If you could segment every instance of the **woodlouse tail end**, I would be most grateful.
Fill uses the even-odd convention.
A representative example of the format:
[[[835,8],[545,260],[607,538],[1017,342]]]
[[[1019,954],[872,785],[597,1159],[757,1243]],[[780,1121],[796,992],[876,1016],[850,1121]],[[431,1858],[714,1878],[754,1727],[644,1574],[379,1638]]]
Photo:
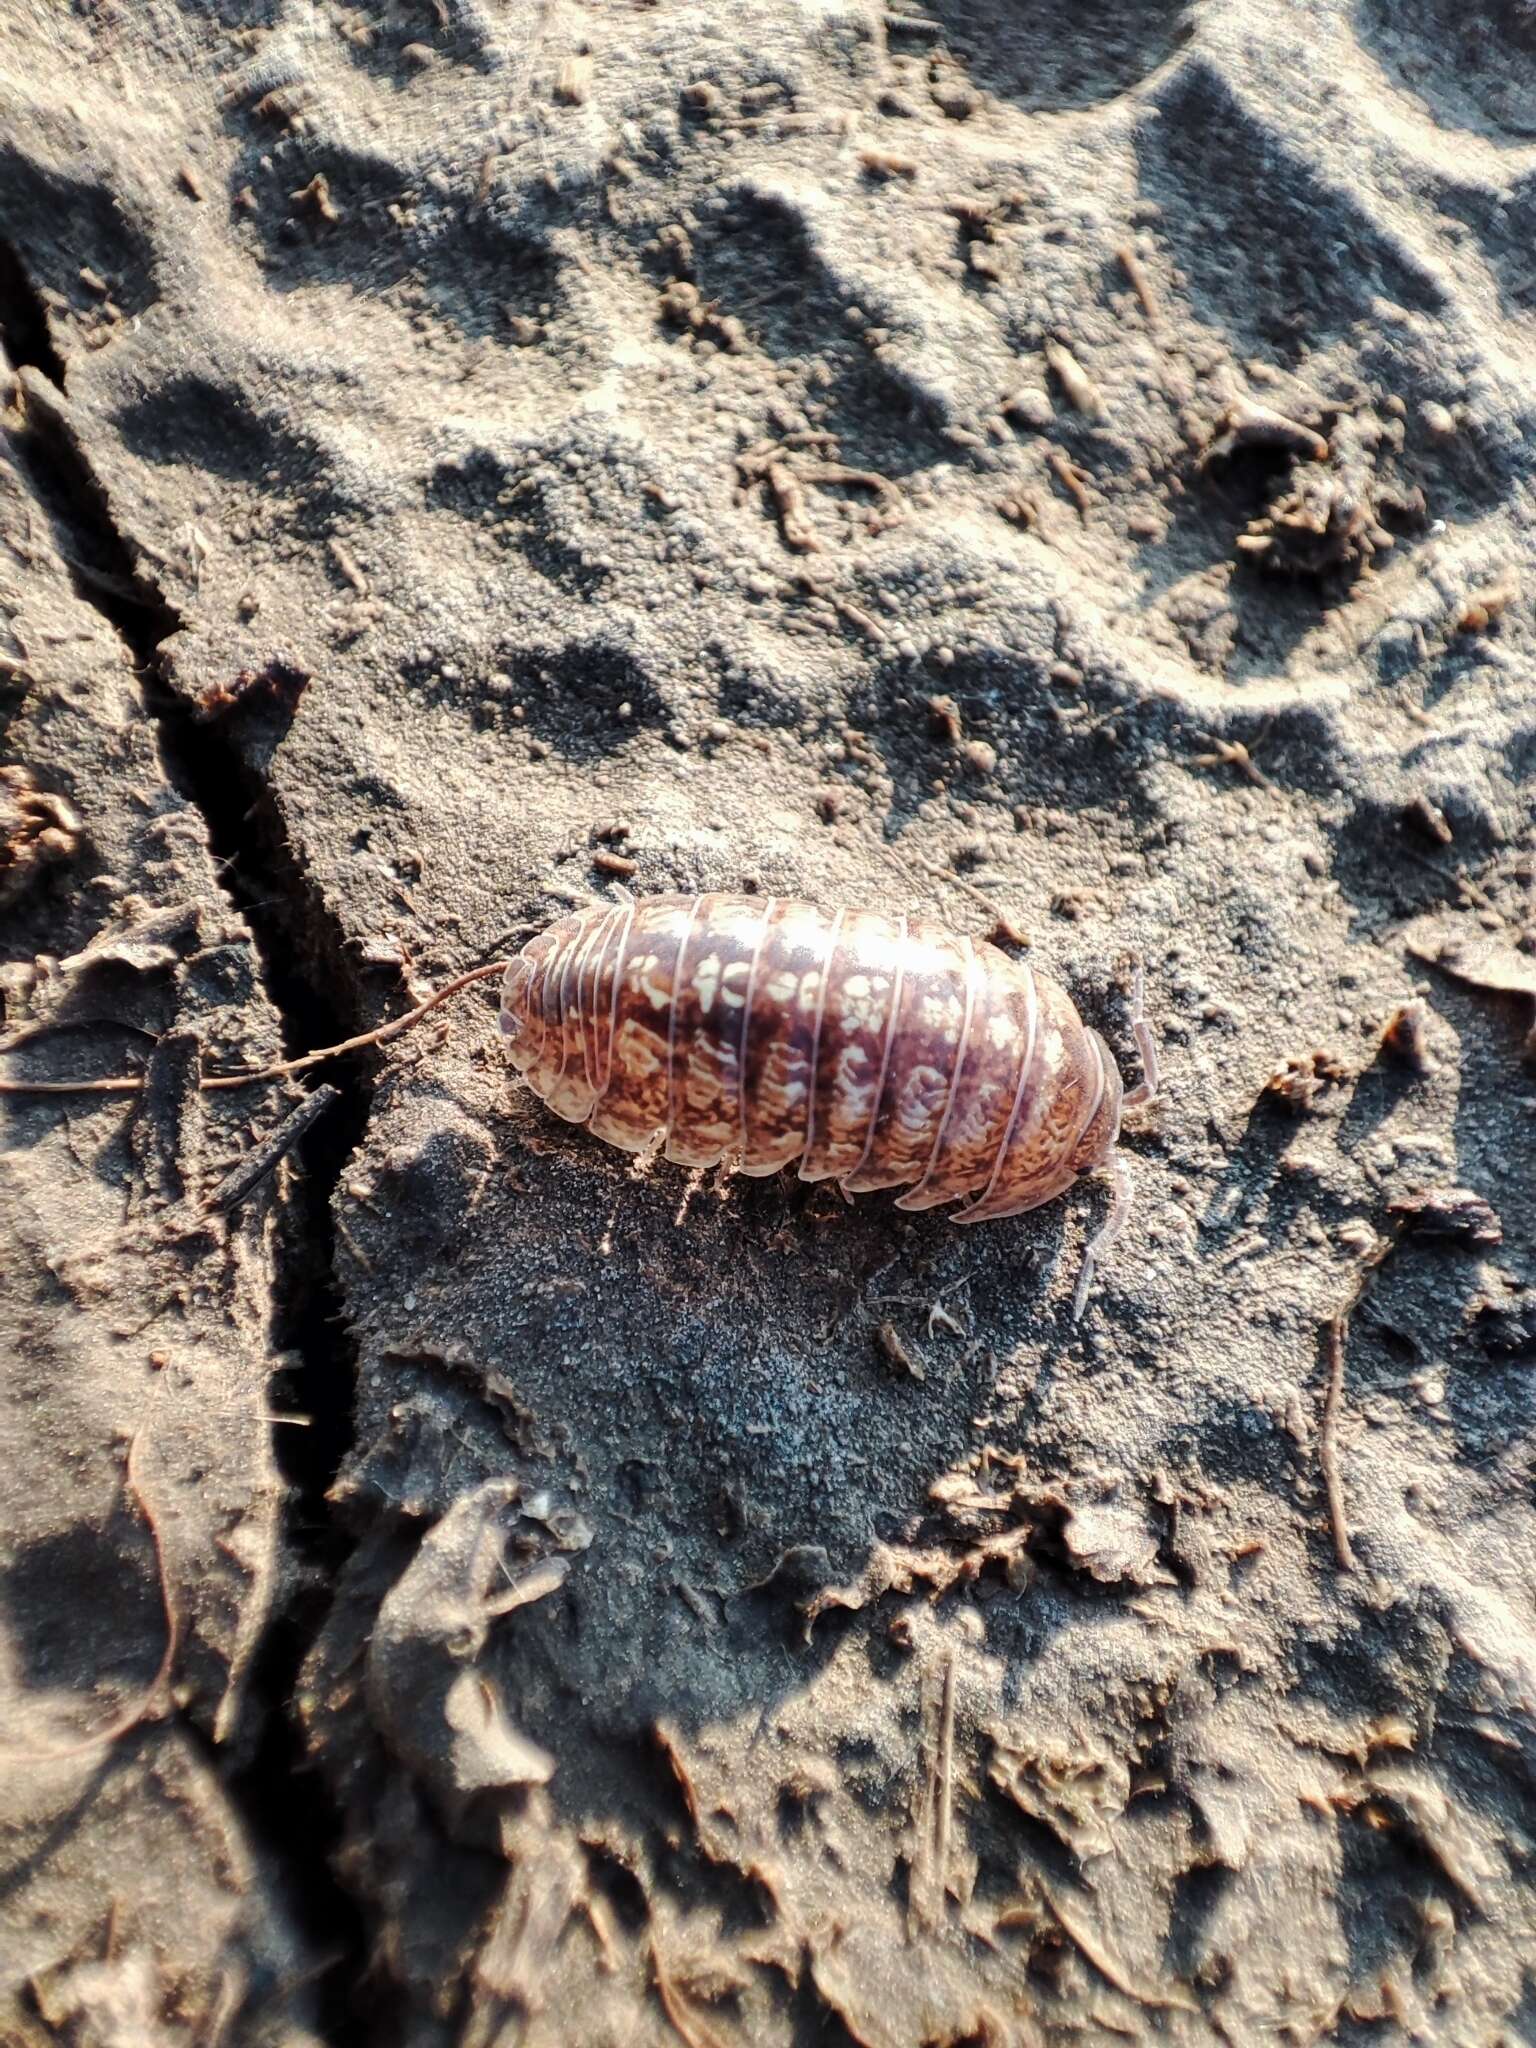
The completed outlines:
[[[1098,1096],[1072,1150],[1070,1164],[1074,1174],[1088,1173],[1109,1162],[1118,1141],[1123,1103],[1123,1086],[1119,1072],[1108,1047],[1096,1031],[1085,1034],[1098,1060],[1100,1084]]]

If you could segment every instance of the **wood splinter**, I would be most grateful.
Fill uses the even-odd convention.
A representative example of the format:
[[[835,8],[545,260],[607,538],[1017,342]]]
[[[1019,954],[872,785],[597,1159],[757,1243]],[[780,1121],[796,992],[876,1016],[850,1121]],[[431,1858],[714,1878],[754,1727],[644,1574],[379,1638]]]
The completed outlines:
[[[1136,251],[1128,242],[1117,247],[1115,254],[1150,326],[1155,328],[1161,323],[1162,309],[1154,290]]]
[[[1331,1532],[1339,1570],[1354,1571],[1358,1563],[1348,1528],[1345,1500],[1337,1448],[1337,1429],[1345,1392],[1345,1355],[1350,1319],[1398,1241],[1405,1226],[1400,1222],[1366,1258],[1351,1294],[1324,1324],[1329,1375],[1318,1432],[1318,1460],[1325,1486]]]
[[[208,1209],[227,1211],[237,1206],[277,1165],[329,1108],[341,1098],[339,1090],[327,1083],[322,1083],[302,1100],[265,1140],[253,1146],[207,1200]]]
[[[1043,353],[1048,367],[1054,375],[1072,406],[1088,418],[1100,421],[1107,416],[1108,408],[1101,390],[1070,348],[1058,341],[1048,339],[1043,346]]]
[[[1086,475],[1058,450],[1052,449],[1046,453],[1047,464],[1074,501],[1081,517],[1086,520],[1091,501]]]

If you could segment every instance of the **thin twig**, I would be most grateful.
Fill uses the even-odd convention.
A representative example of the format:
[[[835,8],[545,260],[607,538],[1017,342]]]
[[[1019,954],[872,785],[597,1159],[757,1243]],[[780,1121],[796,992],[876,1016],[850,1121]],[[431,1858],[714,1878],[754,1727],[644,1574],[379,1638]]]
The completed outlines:
[[[1150,325],[1157,327],[1161,319],[1161,309],[1151,284],[1134,249],[1128,242],[1117,247],[1115,253]]]
[[[383,1043],[415,1025],[432,1010],[470,984],[505,971],[508,962],[500,959],[460,974],[412,1010],[380,1026],[328,1047],[261,1068],[200,1077],[199,1088],[205,1091],[235,1089],[297,1075],[331,1059]],[[111,1077],[95,1080],[53,1081],[18,1081],[0,1078],[0,1094],[136,1093],[144,1087],[143,1077]]]
[[[1331,1528],[1338,1565],[1343,1572],[1355,1570],[1356,1560],[1348,1530],[1342,1484],[1338,1462],[1336,1437],[1337,1423],[1344,1390],[1345,1343],[1351,1306],[1336,1311],[1326,1326],[1330,1373],[1319,1429],[1318,1456],[1326,1490]]]
[[[1235,766],[1253,785],[1272,791],[1276,789],[1275,782],[1258,767],[1248,747],[1242,743],[1215,736],[1207,741],[1212,751],[1191,757],[1194,764],[1207,767],[1224,764]]]
[[[1337,1427],[1345,1390],[1345,1352],[1350,1319],[1402,1235],[1402,1224],[1382,1239],[1366,1261],[1347,1300],[1333,1313],[1324,1326],[1329,1375],[1318,1432],[1318,1457],[1326,1491],[1331,1529],[1338,1566],[1343,1572],[1355,1570],[1357,1562],[1348,1529],[1342,1479],[1337,1454]]]
[[[955,1700],[954,1656],[951,1652],[945,1663],[940,1704],[935,1767],[934,1860],[937,1895],[935,1902],[936,1914],[942,1915],[947,1882],[953,1809],[953,1767]]]
[[[253,1146],[207,1200],[205,1207],[210,1210],[231,1210],[274,1169],[285,1155],[340,1096],[340,1090],[323,1082],[306,1096],[265,1140]]]
[[[719,2037],[690,2014],[678,1989],[664,1967],[656,1941],[653,1935],[650,1942],[650,1956],[653,1983],[664,2012],[673,2029],[689,2048],[721,2048]]]
[[[1075,503],[1082,519],[1086,520],[1091,503],[1085,475],[1059,450],[1051,449],[1046,452],[1046,462]]]

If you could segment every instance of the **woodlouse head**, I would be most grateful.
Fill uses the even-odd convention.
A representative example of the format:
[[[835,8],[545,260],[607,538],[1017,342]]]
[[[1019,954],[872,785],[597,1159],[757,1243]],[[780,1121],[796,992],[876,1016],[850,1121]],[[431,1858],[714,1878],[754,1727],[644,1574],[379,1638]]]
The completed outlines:
[[[1123,1083],[1116,1063],[1107,1045],[1098,1033],[1090,1030],[1086,1036],[1101,1065],[1104,1081],[1097,1107],[1083,1131],[1072,1154],[1070,1165],[1075,1174],[1084,1174],[1103,1164],[1113,1151],[1119,1137],[1123,1096]]]

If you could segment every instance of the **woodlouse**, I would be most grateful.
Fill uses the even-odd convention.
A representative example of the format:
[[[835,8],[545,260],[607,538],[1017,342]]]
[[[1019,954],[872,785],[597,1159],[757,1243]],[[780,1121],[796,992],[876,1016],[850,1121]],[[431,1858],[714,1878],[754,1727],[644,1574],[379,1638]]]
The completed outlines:
[[[797,1161],[801,1179],[833,1179],[848,1194],[901,1186],[897,1206],[910,1211],[962,1200],[952,1220],[968,1224],[1012,1215],[1051,1200],[1089,1171],[1107,1165],[1115,1188],[1109,1216],[1087,1249],[1073,1309],[1079,1315],[1097,1262],[1121,1233],[1130,1207],[1130,1178],[1116,1149],[1122,1110],[1153,1100],[1158,1067],[1137,973],[1132,1020],[1144,1078],[1127,1094],[1109,1050],[1050,975],[925,919],[849,908],[828,914],[803,901],[724,894],[632,897],[568,915],[532,939],[506,967],[500,1021],[519,1073],[557,1115],[632,1153],[661,1148],[669,1161],[701,1169],[724,1162],[749,1176],[769,1175]]]

